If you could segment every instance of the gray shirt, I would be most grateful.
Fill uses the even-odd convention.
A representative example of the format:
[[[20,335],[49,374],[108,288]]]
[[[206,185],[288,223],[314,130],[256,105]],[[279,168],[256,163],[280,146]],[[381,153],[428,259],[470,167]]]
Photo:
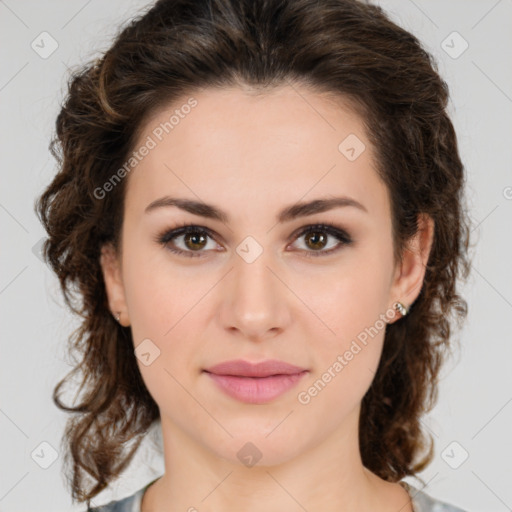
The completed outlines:
[[[435,499],[424,492],[409,484],[403,481],[398,482],[407,490],[411,498],[413,512],[467,512],[462,509],[445,502]],[[142,497],[145,491],[157,478],[133,494],[120,500],[114,501],[100,507],[89,508],[87,512],[141,512],[141,507]]]

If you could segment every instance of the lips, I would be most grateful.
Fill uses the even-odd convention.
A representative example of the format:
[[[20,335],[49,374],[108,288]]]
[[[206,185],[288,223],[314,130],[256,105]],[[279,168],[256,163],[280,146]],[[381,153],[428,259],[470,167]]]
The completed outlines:
[[[225,375],[245,377],[267,377],[277,375],[291,375],[300,373],[306,371],[306,369],[278,360],[273,359],[257,363],[251,363],[240,359],[223,362],[206,369],[207,372],[219,375]]]
[[[251,404],[262,404],[267,403],[279,397],[295,386],[309,371],[306,369],[277,360],[269,360],[255,364],[240,360],[221,363],[211,367],[204,371],[213,381],[219,389],[229,396],[239,401]]]

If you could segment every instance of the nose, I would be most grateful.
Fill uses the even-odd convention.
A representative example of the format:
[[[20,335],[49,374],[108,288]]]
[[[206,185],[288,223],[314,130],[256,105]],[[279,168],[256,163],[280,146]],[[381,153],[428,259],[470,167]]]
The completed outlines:
[[[234,267],[227,277],[227,280],[224,299],[222,303],[221,319],[224,328],[241,337],[256,341],[263,340],[277,335],[285,329],[290,322],[290,310],[288,302],[293,294],[289,291],[283,282],[283,278],[280,279],[278,266],[267,253],[271,251],[264,251],[257,259],[251,262],[247,262],[237,254],[234,259]]]

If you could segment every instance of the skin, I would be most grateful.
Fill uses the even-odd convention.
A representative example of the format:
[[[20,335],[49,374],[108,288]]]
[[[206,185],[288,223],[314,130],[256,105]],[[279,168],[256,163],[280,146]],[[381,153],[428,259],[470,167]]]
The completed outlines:
[[[360,334],[388,311],[387,322],[400,321],[400,313],[389,314],[396,300],[410,306],[420,292],[433,236],[433,221],[421,215],[419,235],[412,239],[400,267],[393,262],[389,193],[374,169],[375,158],[361,118],[345,104],[299,85],[287,85],[258,96],[243,88],[207,89],[193,95],[198,103],[128,176],[122,236],[122,255],[105,245],[101,260],[111,311],[120,313],[120,324],[131,327],[135,348],[148,337],[161,353],[148,367],[137,360],[144,382],[160,408],[166,472],[144,495],[141,512],[190,510],[259,512],[264,511],[412,511],[408,493],[397,483],[385,482],[363,466],[358,445],[358,423],[361,402],[373,379],[381,355],[385,330],[381,329],[308,404],[301,404],[296,396],[316,382]],[[239,358],[254,361],[276,358],[310,370],[298,385],[271,402],[258,405],[242,403],[222,393],[202,370],[216,363]],[[284,207],[300,201],[346,195],[365,205],[367,212],[345,206],[278,224],[275,216]],[[165,195],[200,200],[225,210],[231,217],[228,224],[167,206],[145,214],[146,205]],[[157,234],[185,222],[209,228],[216,236],[199,243],[181,236],[173,243],[183,250],[202,251],[202,258],[174,254],[155,240]],[[305,253],[333,248],[340,242],[330,234],[324,244],[293,234],[311,223],[333,222],[350,235],[354,242],[329,255],[308,258]],[[145,124],[139,140],[140,145],[160,122],[164,122],[189,98],[160,110]],[[349,161],[337,148],[349,134],[355,134],[367,147],[355,161]],[[249,234],[264,250],[256,260],[248,264],[235,250]],[[247,468],[236,455],[247,442],[253,443],[263,455],[256,465]]]

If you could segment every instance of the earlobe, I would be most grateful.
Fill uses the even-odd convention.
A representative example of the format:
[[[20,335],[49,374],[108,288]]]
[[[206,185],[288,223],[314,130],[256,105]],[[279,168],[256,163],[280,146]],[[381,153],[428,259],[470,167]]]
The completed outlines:
[[[100,261],[105,287],[110,309],[114,317],[121,325],[126,326],[130,325],[126,321],[128,314],[125,297],[124,287],[118,254],[110,242],[102,246],[101,250]]]
[[[432,218],[426,214],[420,214],[418,218],[418,232],[409,242],[407,248],[404,250],[402,264],[398,270],[392,289],[392,293],[393,303],[399,301],[405,305],[407,309],[413,304],[422,289],[427,265],[433,243],[434,235],[434,222]]]

